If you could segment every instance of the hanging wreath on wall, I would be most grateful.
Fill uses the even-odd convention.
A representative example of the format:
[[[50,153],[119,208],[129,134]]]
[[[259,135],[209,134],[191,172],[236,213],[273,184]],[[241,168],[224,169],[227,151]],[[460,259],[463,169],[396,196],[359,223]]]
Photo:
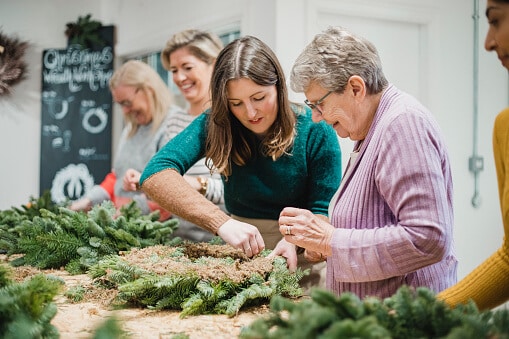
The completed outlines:
[[[24,56],[25,52],[28,47],[28,42],[22,41],[15,37],[10,37],[4,34],[0,30],[0,96],[3,95],[10,94],[12,90],[12,87],[26,78],[27,66],[26,62],[24,60]]]

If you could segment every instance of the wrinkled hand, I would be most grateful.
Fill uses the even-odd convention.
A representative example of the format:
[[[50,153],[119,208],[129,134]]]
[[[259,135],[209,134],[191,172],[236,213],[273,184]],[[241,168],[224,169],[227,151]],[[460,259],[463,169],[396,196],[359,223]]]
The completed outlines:
[[[267,257],[268,259],[272,259],[276,256],[281,256],[286,258],[289,271],[294,271],[297,267],[297,257],[296,246],[290,243],[284,239],[281,239],[278,243],[274,249]]]
[[[126,191],[137,191],[137,190],[139,186],[139,182],[141,175],[142,174],[138,171],[133,169],[128,169],[125,173],[123,179],[123,189]]]
[[[281,233],[287,241],[298,246],[302,247],[308,251],[311,251],[321,253],[325,256],[329,256],[332,254],[331,245],[330,245],[334,228],[331,224],[315,215],[308,210],[290,207],[286,207],[281,211],[279,219],[279,224]],[[292,234],[287,234],[289,229]]]
[[[231,219],[226,222],[218,229],[217,234],[227,243],[234,247],[242,250],[249,257],[259,254],[265,247],[263,239],[258,229],[253,225],[232,219]]]

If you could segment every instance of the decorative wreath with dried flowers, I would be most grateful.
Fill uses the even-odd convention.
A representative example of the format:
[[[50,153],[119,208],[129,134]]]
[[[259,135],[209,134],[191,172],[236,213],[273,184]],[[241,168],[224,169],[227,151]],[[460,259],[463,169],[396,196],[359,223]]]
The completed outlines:
[[[26,62],[24,60],[24,56],[25,52],[28,47],[28,42],[22,41],[15,37],[10,37],[4,34],[0,30],[0,95],[10,94],[13,86],[26,78],[27,66]]]

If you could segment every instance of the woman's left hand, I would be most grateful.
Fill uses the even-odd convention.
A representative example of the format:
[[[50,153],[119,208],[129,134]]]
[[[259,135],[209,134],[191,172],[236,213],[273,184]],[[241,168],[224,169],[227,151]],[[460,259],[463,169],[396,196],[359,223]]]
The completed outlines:
[[[286,241],[310,251],[321,253],[325,256],[333,255],[330,244],[334,230],[333,226],[325,220],[322,219],[308,210],[290,207],[286,207],[281,211],[279,219],[279,225],[280,231]]]

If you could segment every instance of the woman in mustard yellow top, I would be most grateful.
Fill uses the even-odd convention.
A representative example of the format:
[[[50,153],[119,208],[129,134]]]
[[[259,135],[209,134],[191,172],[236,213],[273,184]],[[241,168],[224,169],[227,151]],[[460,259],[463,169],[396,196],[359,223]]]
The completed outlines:
[[[481,310],[490,309],[500,305],[509,300],[509,173],[509,118],[509,107],[498,114],[495,120],[493,135],[493,148],[498,184],[499,196],[505,235],[502,246],[493,254],[457,284],[441,292],[438,297],[452,306],[468,302],[471,298]],[[486,36],[485,43],[486,50],[496,52],[503,66],[509,70],[509,0],[487,0],[486,14],[489,24],[489,29]]]

